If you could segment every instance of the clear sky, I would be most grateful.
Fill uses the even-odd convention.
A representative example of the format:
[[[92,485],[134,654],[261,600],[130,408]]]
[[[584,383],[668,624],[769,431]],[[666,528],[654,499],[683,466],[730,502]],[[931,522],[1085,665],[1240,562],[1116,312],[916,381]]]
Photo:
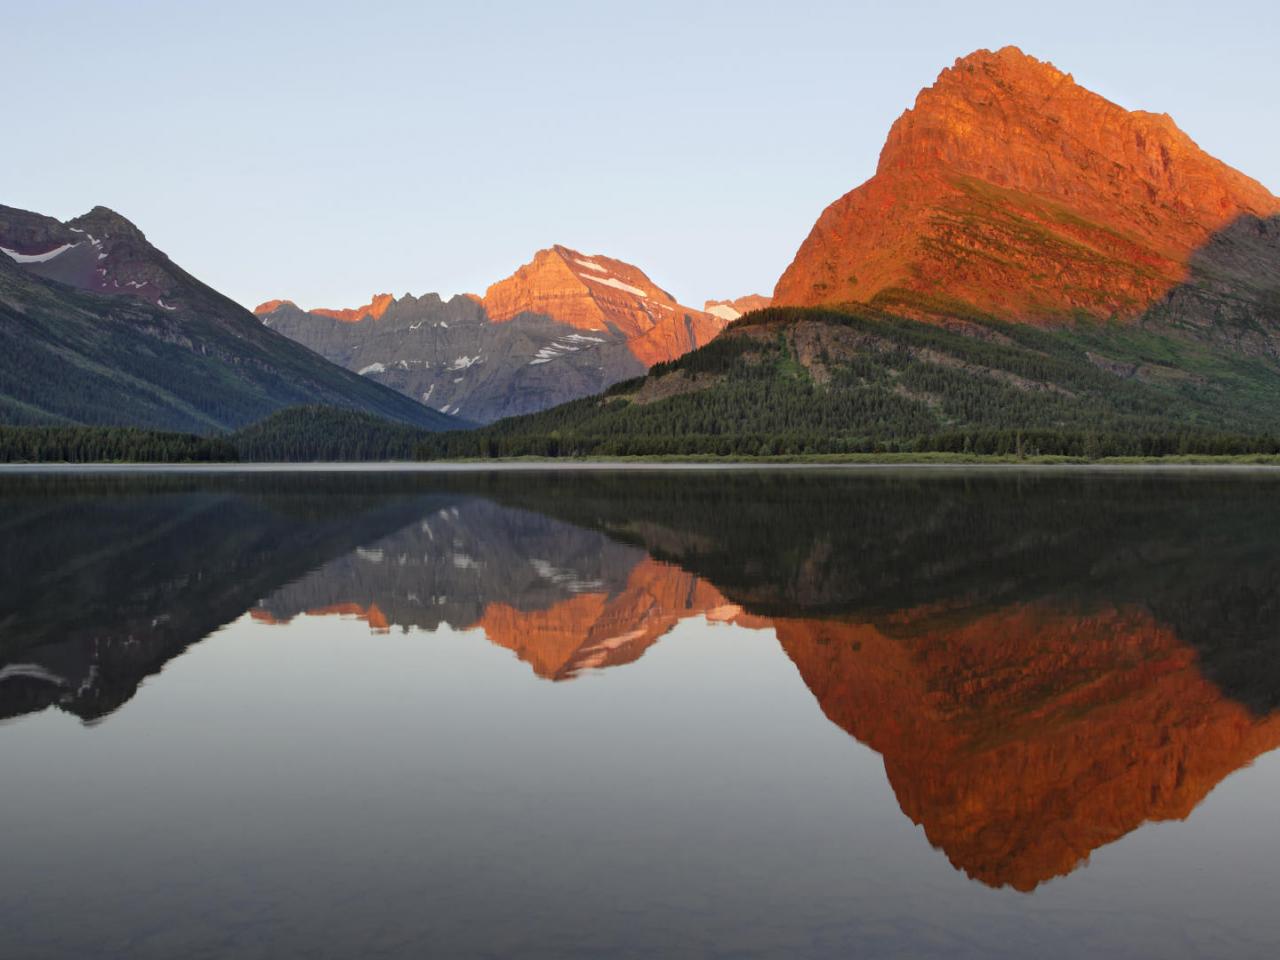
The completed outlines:
[[[867,2],[642,0],[638,2],[283,2],[227,0],[0,0],[5,132],[0,148],[0,202],[68,219],[101,202],[128,216],[181,265],[247,306],[277,295],[310,306],[355,306],[376,292],[478,291],[553,242],[634,262],[684,303],[770,290],[822,208],[872,174],[887,128],[944,66],[976,48],[1016,44],[1123,106],[1170,113],[1205,149],[1280,192],[1280,110],[1276,109],[1280,2],[1211,2]]]

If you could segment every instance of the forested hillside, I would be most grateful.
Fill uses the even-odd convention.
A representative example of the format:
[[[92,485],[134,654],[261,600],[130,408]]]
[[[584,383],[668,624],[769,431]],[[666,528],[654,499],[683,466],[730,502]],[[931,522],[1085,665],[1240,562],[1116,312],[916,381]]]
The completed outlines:
[[[212,436],[116,427],[62,426],[0,426],[0,463],[110,463],[295,462],[375,461],[411,460],[418,445],[429,435],[427,430],[355,411],[317,406],[287,408],[237,432]]]
[[[426,438],[421,457],[684,455],[776,455],[937,450],[985,454],[1147,455],[1272,452],[1280,423],[1280,373],[1271,359],[1214,353],[1197,340],[1138,328],[1088,324],[1050,331],[976,316],[943,326],[899,318],[870,308],[775,308],[748,315],[711,344],[600,395],[467,433],[449,432]]]

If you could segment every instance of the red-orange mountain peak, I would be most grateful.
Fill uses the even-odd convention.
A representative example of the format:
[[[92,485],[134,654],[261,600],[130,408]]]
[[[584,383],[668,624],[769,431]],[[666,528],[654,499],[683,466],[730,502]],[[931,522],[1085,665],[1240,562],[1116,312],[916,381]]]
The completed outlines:
[[[1004,319],[1050,323],[1084,313],[1101,318],[1134,319],[1188,277],[1191,259],[1215,234],[1241,218],[1280,214],[1280,201],[1257,182],[1206,154],[1167,115],[1127,110],[1078,85],[1070,75],[1011,46],[995,52],[981,50],[958,60],[922,92],[891,128],[873,178],[827,207],[777,285],[774,301],[782,306],[874,301],[889,307],[958,301]]]
[[[537,251],[532,261],[520,267],[513,275],[488,287],[482,302],[491,321],[504,322],[524,313],[540,314],[585,331],[616,331],[628,339],[631,352],[646,366],[673,359],[707,342],[724,328],[725,319],[679,304],[668,292],[656,286],[642,270],[628,263],[598,254],[588,255],[561,245]]]

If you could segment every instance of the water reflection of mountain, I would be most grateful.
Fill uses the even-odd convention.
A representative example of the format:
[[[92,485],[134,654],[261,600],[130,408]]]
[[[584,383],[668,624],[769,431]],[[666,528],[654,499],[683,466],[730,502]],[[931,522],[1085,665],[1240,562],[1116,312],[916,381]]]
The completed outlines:
[[[263,490],[254,482],[175,486],[124,496],[120,487],[58,496],[4,495],[8,570],[0,594],[0,703],[8,716],[57,702],[84,717],[101,716],[129,697],[140,679],[200,637],[250,608],[259,619],[285,623],[303,612],[356,614],[376,628],[477,628],[551,680],[633,661],[681,619],[696,616],[773,629],[827,718],[880,753],[902,809],[958,867],[986,883],[1026,889],[1076,868],[1090,852],[1152,819],[1184,818],[1224,776],[1280,743],[1279,547],[1267,537],[1280,519],[1273,483],[1254,479],[892,475],[572,474],[550,482],[503,474],[340,482],[324,491],[311,479]]]
[[[729,620],[739,615],[710,584],[672,565],[655,562],[639,547],[619,543],[603,534],[526,510],[501,507],[488,500],[469,496],[332,562],[267,597],[252,613],[260,620],[285,624],[301,613],[350,615],[367,621],[373,630],[414,627],[433,631],[443,624],[460,630],[480,628],[492,643],[511,649],[543,679],[569,679],[583,669],[630,663],[683,617],[706,615]]]
[[[564,478],[538,508],[572,522],[600,530],[713,582],[733,602],[761,615],[890,620],[902,610],[984,611],[1049,598],[1079,608],[1140,605],[1196,649],[1199,667],[1227,696],[1265,714],[1280,707],[1280,545],[1269,532],[1280,528],[1280,483],[1264,475],[995,473],[891,474],[855,477],[838,473],[760,474],[704,474],[651,478],[649,483],[605,474],[576,474]],[[536,487],[497,476],[488,479],[488,494],[503,503],[532,507],[540,496]]]
[[[6,547],[0,555],[0,719],[56,705],[88,721],[106,716],[133,696],[142,680],[195,642],[242,614],[257,598],[326,561],[401,526],[428,507],[452,501],[452,496],[353,487],[321,478],[224,478],[198,482],[176,477],[72,479],[10,477],[0,488],[0,534]]]

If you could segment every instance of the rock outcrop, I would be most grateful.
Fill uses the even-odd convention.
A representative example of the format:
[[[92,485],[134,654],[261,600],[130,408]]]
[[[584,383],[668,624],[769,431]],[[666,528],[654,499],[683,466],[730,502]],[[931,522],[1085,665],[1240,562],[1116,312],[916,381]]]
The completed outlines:
[[[984,50],[957,60],[892,127],[873,178],[827,207],[777,285],[774,301],[784,306],[868,302],[923,316],[974,309],[1007,320],[1052,324],[1083,316],[1134,321],[1180,289],[1218,286],[1233,299],[1247,298],[1262,312],[1280,287],[1280,227],[1268,220],[1280,214],[1280,201],[1259,183],[1205,153],[1165,115],[1128,111],[1076,84],[1071,76],[1010,46],[994,53]],[[1214,238],[1243,227],[1240,237],[1256,255],[1214,255]]]
[[[369,303],[359,307],[334,309],[326,308],[312,308],[309,313],[348,323],[355,323],[365,319],[380,319],[395,299],[391,293],[375,294]],[[264,316],[286,304],[296,306],[291,300],[273,300],[257,306],[253,312],[259,316]]]

